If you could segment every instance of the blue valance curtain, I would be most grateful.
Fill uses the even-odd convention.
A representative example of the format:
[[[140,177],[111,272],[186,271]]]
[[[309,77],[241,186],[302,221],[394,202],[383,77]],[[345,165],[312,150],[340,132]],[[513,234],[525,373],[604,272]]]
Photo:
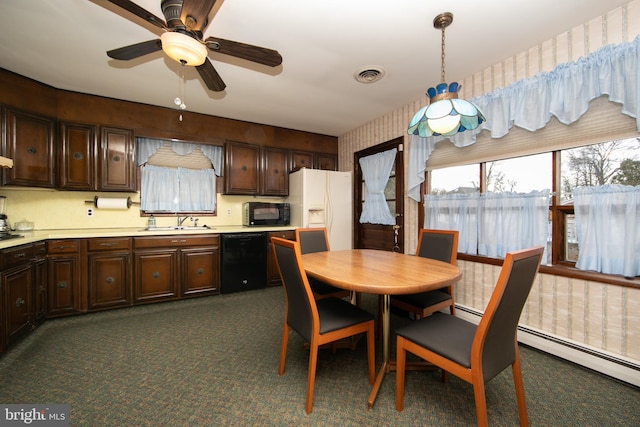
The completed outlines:
[[[533,132],[546,126],[553,115],[562,123],[568,125],[578,120],[589,108],[590,101],[604,95],[608,95],[610,101],[622,104],[622,113],[636,119],[638,130],[640,129],[640,35],[633,42],[606,46],[589,55],[574,62],[559,65],[553,71],[540,73],[531,78],[520,80],[509,86],[470,100],[482,110],[487,118],[487,122],[475,130],[460,133],[448,138],[456,147],[464,147],[475,143],[476,135],[484,129],[490,131],[491,138],[500,138],[506,135],[514,125]],[[420,185],[424,180],[426,163],[436,144],[447,138],[442,136],[425,138],[411,135],[408,170],[408,196],[420,202]]]
[[[221,146],[202,144],[197,144],[141,137],[136,137],[136,156],[138,166],[146,163],[150,156],[166,143],[170,144],[173,151],[180,155],[187,155],[197,148],[199,148],[205,156],[211,160],[216,176],[222,176],[222,162],[223,150]]]

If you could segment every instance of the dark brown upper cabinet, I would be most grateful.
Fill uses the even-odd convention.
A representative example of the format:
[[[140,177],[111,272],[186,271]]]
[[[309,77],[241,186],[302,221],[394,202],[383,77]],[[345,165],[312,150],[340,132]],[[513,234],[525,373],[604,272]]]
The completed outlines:
[[[5,169],[3,183],[7,185],[28,186],[54,188],[56,184],[56,165],[54,153],[55,127],[56,121],[52,118],[25,112],[7,107],[3,107],[3,118],[4,134],[2,152],[4,156],[14,160],[13,168]]]

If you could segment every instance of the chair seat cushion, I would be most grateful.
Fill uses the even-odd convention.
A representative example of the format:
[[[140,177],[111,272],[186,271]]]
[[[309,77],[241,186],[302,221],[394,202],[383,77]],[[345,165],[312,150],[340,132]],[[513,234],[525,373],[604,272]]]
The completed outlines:
[[[428,307],[447,301],[451,300],[451,296],[446,292],[438,290],[426,292],[416,294],[394,295],[392,298],[417,307],[424,308]]]
[[[309,283],[312,290],[315,294],[322,295],[326,295],[335,293],[340,292],[346,292],[345,290],[338,288],[321,281],[314,278],[308,277]]]
[[[354,325],[374,319],[372,314],[344,300],[332,297],[317,301],[317,308],[320,322],[319,329],[320,334],[322,334]]]
[[[397,329],[396,334],[429,350],[468,368],[470,367],[470,356],[472,344],[477,327],[477,325],[454,316],[447,314],[438,312],[429,316],[410,323]]]

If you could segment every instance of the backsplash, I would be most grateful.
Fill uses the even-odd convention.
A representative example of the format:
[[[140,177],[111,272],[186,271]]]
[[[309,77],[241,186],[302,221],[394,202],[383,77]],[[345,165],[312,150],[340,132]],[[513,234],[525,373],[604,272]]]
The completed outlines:
[[[97,209],[92,203],[85,203],[85,201],[93,201],[95,196],[109,198],[122,198],[131,197],[132,201],[137,202],[141,199],[139,193],[116,193],[60,191],[47,189],[25,188],[0,188],[0,195],[7,197],[6,213],[12,229],[15,223],[25,220],[33,222],[35,230],[56,229],[126,228],[146,227],[148,217],[141,217],[139,205],[135,204],[128,210]],[[196,216],[199,225],[218,226],[233,226],[242,225],[242,204],[246,201],[261,201],[253,196],[229,196],[217,194],[217,216]],[[158,227],[176,225],[176,216],[166,217],[158,216],[156,221]],[[87,208],[93,210],[93,216],[87,216]],[[264,200],[274,202],[273,198]],[[184,225],[189,225],[188,220]]]

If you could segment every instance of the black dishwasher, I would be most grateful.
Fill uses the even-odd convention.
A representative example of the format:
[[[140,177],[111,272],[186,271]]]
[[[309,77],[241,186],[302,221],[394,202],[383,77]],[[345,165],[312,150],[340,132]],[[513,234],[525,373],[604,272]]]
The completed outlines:
[[[221,233],[222,246],[221,251],[221,287],[219,291],[223,294],[267,287],[267,245],[266,232],[248,232],[244,233]]]

